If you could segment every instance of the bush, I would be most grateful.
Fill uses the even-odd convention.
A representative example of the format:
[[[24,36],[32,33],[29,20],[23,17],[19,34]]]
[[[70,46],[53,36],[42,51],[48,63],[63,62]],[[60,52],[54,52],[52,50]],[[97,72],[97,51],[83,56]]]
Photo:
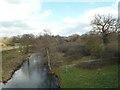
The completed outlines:
[[[86,51],[87,51],[91,54],[90,55],[98,57],[100,57],[100,54],[103,49],[103,45],[101,37],[102,36],[95,34],[90,35],[92,34],[88,35],[84,40],[84,43]]]
[[[110,42],[112,43],[107,44],[101,54],[101,57],[102,61],[107,63],[108,64],[112,64],[117,63],[118,57],[118,44],[115,42]]]
[[[86,54],[85,51],[85,47],[84,46],[79,44],[80,43],[72,42],[67,44],[65,45],[67,46],[62,46],[62,50],[61,48],[62,52],[64,52],[64,57],[68,57],[70,59],[76,59],[80,58]]]

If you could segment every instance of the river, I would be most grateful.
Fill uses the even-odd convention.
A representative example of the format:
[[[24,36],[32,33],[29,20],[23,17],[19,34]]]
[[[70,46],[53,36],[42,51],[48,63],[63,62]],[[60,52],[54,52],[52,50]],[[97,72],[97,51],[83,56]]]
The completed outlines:
[[[24,62],[20,69],[15,72],[10,80],[6,83],[2,85],[3,90],[4,89],[7,88],[7,90],[10,88],[57,88],[59,87],[58,82],[58,78],[54,75],[51,76],[48,72],[49,72],[49,70],[46,65],[45,66],[39,54],[37,53],[35,53],[31,55],[28,61]]]

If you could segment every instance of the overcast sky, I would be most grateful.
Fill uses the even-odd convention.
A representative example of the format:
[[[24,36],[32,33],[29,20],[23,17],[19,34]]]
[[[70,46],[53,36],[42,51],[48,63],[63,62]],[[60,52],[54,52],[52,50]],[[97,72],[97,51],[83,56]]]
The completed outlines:
[[[118,13],[118,1],[120,0],[102,0],[102,2],[99,1],[99,2],[94,2],[99,0],[89,0],[93,2],[88,2],[88,0],[82,0],[78,0],[75,2],[70,2],[70,0],[67,0],[67,2],[60,2],[60,0],[57,1],[59,2],[52,2],[55,0],[51,0],[51,2],[47,2],[50,0],[48,0],[45,2],[41,2],[41,0],[0,0],[0,37],[8,36],[19,35],[27,33],[31,33],[36,35],[39,34],[45,29],[49,30],[53,35],[63,35],[67,36],[73,34],[82,34],[91,30],[90,22],[95,14],[103,14],[107,15],[110,14],[115,17],[117,17]]]

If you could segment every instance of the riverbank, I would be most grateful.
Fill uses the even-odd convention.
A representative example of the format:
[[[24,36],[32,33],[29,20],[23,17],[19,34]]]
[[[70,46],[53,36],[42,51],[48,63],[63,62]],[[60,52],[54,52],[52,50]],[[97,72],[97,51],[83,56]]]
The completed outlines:
[[[23,53],[18,50],[20,49],[11,49],[13,50],[8,50],[2,51],[2,82],[5,83],[9,80],[17,69],[19,69],[19,68],[22,64],[24,61],[28,60],[28,56],[30,55],[26,54],[23,54]]]
[[[78,67],[75,66],[77,65],[70,64],[66,66],[65,62],[64,64],[56,67],[54,67],[53,71],[55,72],[59,79],[59,83],[61,88],[118,88],[118,66],[116,65],[112,65],[99,68],[95,69],[86,69]]]
[[[52,69],[53,74],[55,71],[55,73],[58,77],[59,83],[60,88],[117,88],[118,86],[118,66],[116,65],[107,66],[100,68],[88,70],[89,69],[83,69],[79,67],[77,67],[75,66],[81,62],[90,62],[94,60],[87,60],[87,58],[82,59],[84,60],[76,60],[68,63],[68,62],[64,60],[60,61],[59,59],[58,63],[56,60],[54,64],[58,65],[56,66]],[[15,49],[11,50],[3,51],[2,56],[3,56],[3,60],[2,64],[3,68],[2,79],[3,80],[2,82],[4,83],[8,81],[17,69],[21,66],[24,61],[28,60],[28,54],[22,54],[20,51],[19,53],[19,49]]]

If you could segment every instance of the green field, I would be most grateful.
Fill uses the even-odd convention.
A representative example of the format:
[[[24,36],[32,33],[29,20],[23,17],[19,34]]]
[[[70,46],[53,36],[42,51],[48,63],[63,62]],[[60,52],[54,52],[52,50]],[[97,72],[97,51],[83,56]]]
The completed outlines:
[[[118,86],[118,66],[116,65],[112,66],[108,66],[103,68],[101,68],[94,70],[90,70],[82,69],[74,67],[69,67],[68,66],[67,71],[66,73],[66,68],[64,66],[57,68],[56,67],[56,71],[55,69],[56,73],[59,77],[60,86],[63,88],[117,88]]]

